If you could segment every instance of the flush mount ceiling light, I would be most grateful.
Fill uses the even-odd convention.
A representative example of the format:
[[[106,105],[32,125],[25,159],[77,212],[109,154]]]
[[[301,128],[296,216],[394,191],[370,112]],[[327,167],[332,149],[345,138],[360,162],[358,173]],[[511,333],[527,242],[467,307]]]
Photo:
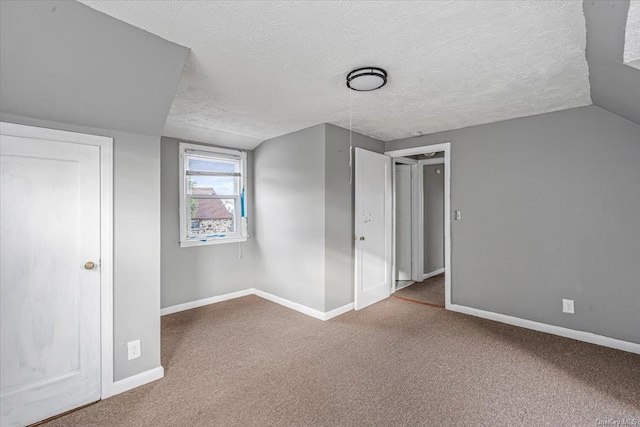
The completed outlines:
[[[376,67],[364,67],[351,71],[347,76],[346,83],[349,88],[355,91],[370,91],[379,89],[387,83],[387,72],[383,69]]]

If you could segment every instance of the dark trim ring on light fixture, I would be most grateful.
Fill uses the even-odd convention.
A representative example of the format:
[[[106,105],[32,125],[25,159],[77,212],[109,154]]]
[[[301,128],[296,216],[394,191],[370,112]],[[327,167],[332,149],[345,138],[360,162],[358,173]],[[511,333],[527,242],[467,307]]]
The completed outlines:
[[[384,69],[377,67],[364,67],[353,70],[347,75],[346,82],[347,87],[355,91],[371,91],[379,89],[384,86],[387,82],[387,73]],[[382,84],[380,86],[370,89],[363,90],[354,88],[351,86],[351,82],[357,78],[362,76],[374,76],[378,77],[382,80]]]

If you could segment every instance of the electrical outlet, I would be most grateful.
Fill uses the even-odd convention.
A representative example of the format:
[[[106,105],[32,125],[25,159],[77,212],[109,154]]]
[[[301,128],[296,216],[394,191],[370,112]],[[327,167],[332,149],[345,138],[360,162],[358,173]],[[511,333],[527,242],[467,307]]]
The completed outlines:
[[[575,313],[574,308],[574,300],[564,299],[562,300],[563,308],[563,313],[568,313],[573,314]]]
[[[127,343],[128,349],[128,360],[131,360],[137,358],[141,357],[141,353],[140,340],[134,340],[136,341],[129,342]]]

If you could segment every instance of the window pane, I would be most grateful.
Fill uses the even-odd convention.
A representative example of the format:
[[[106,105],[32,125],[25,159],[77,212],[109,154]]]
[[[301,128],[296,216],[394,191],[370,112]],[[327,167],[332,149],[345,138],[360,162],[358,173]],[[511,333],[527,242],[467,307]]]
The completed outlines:
[[[192,154],[187,156],[188,164],[188,170],[202,172],[223,172],[240,173],[240,161],[238,160],[215,158],[206,157]]]
[[[202,235],[232,233],[236,231],[235,222],[235,216],[236,212],[235,205],[235,199],[192,199],[190,201],[190,225],[189,236],[194,237]]]
[[[240,181],[239,177],[198,176],[188,176],[188,195],[240,195]]]

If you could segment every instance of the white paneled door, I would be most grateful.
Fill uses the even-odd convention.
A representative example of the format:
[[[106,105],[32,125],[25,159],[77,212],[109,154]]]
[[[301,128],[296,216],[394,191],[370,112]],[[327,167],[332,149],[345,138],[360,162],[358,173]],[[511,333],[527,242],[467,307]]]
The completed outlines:
[[[390,296],[391,284],[391,275],[392,195],[392,163],[390,157],[358,148],[356,148],[355,155],[355,309],[359,310]]]
[[[0,371],[1,426],[27,425],[100,399],[101,364],[100,281],[100,148],[96,146],[31,138],[0,135],[0,226],[1,230],[0,263],[1,301]]]

